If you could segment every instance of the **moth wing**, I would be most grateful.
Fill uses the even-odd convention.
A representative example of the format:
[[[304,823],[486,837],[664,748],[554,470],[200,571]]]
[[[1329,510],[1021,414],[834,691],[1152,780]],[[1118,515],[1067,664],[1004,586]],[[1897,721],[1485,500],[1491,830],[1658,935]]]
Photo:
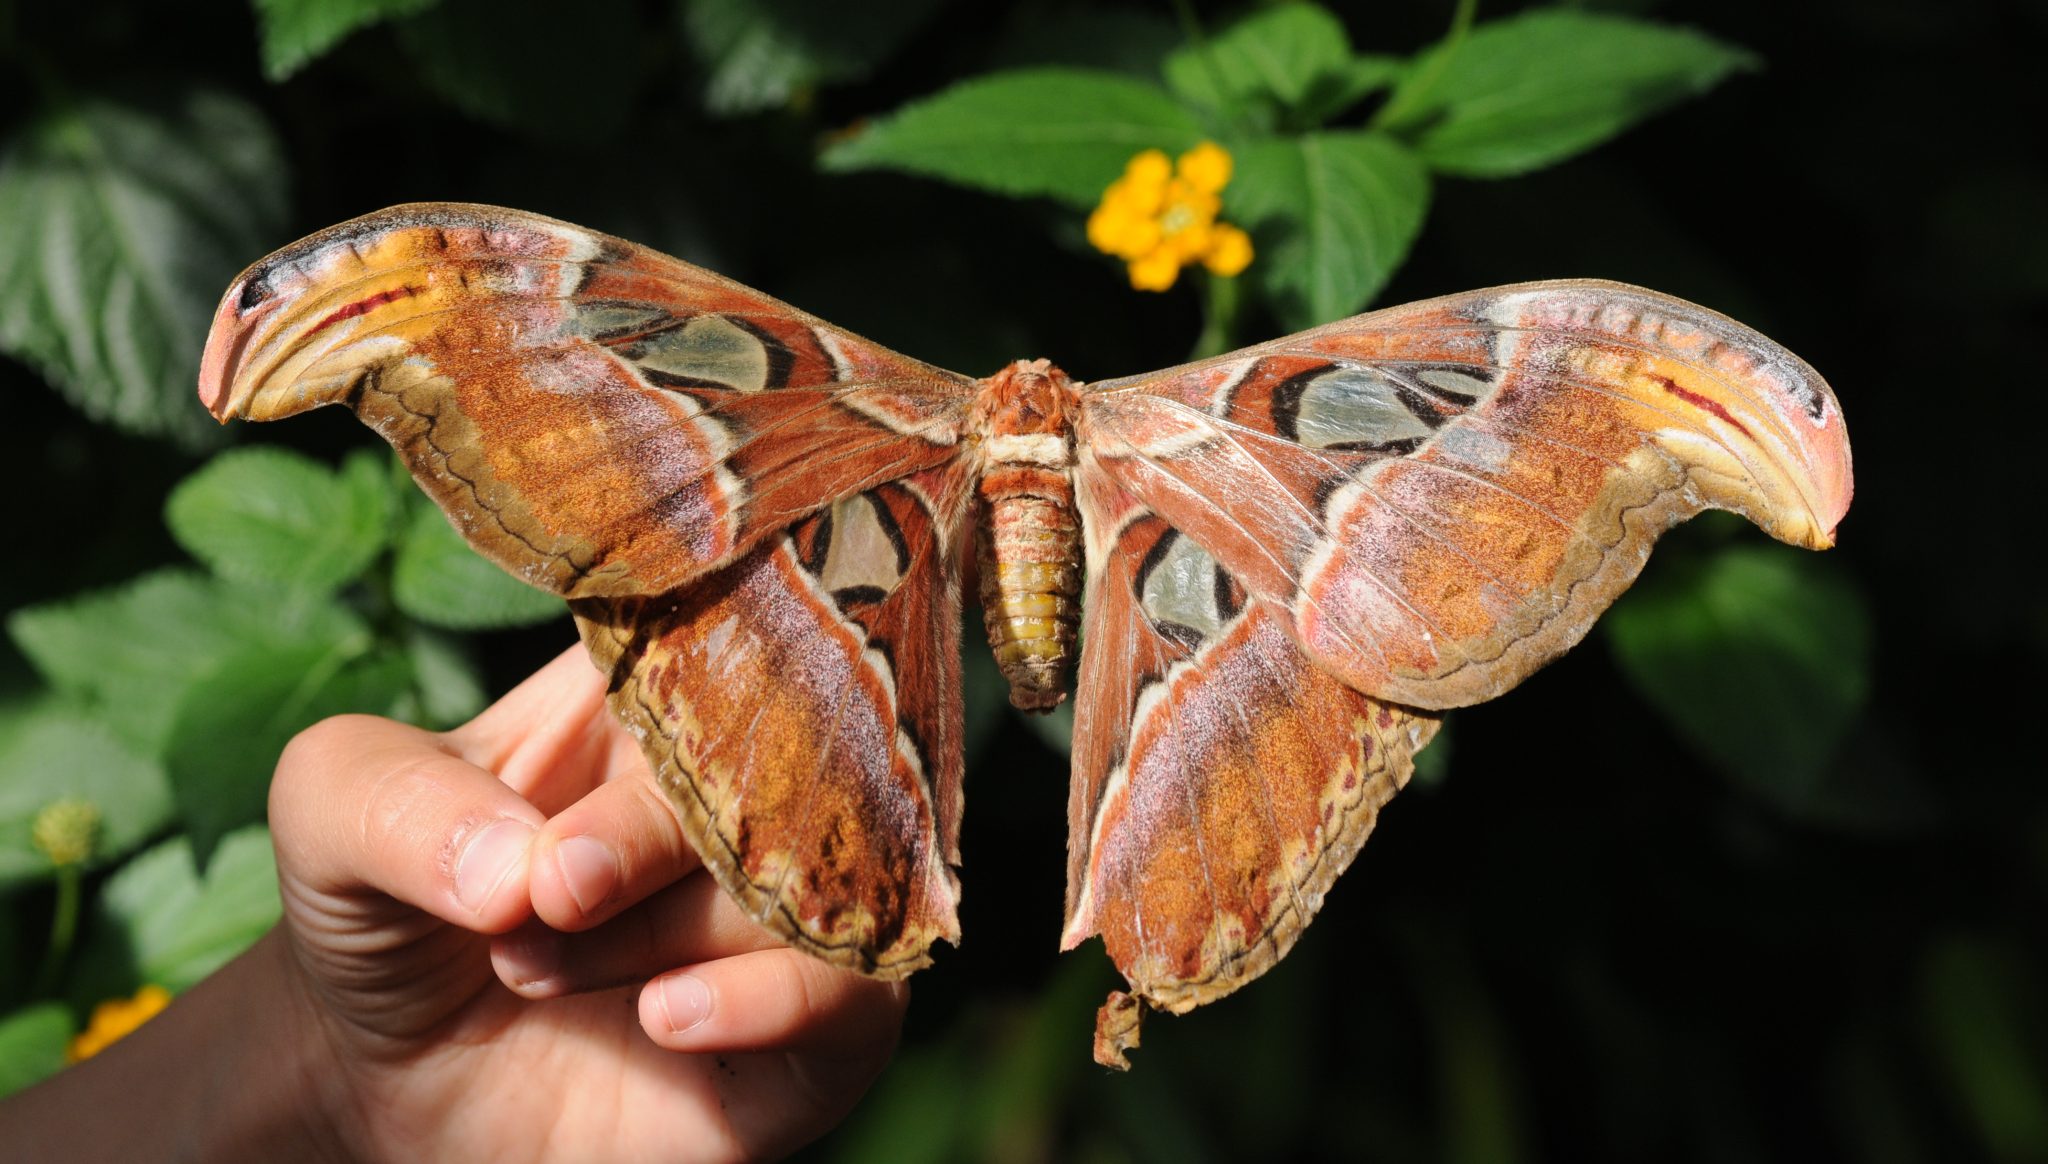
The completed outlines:
[[[1660,532],[1708,506],[1738,511],[1787,543],[1826,548],[1852,493],[1850,454],[1840,409],[1828,385],[1800,359],[1751,329],[1701,307],[1644,289],[1600,281],[1557,281],[1483,290],[1366,314],[1197,364],[1087,387],[1076,433],[1105,477],[1206,550],[1327,670],[1358,690],[1399,704],[1440,710],[1497,696],[1583,637],[1599,613],[1635,578]]]
[[[1082,452],[1076,494],[1087,536],[1086,606],[1073,753],[1065,949],[1098,932],[1136,997],[1153,1007],[1182,1013],[1255,979],[1287,952],[1377,820],[1378,810],[1409,777],[1413,756],[1437,731],[1435,717],[1365,696],[1315,664],[1290,637],[1277,612],[1254,601],[1209,552],[1118,485]],[[1115,995],[1100,1017],[1096,1054],[1105,1065],[1127,1066],[1122,1053],[1136,1042],[1138,1010],[1127,996]]]
[[[386,438],[473,546],[516,576],[569,598],[663,593],[739,558],[764,538],[834,501],[945,463],[956,456],[970,381],[892,353],[741,285],[646,248],[534,214],[470,204],[416,204],[380,211],[308,237],[251,266],[223,296],[204,354],[200,396],[217,417],[270,420],[327,404],[346,404]]]
[[[644,248],[540,216],[482,206],[423,204],[382,211],[311,236],[252,266],[224,296],[203,359],[201,397],[217,416],[269,420],[326,404],[346,404],[388,440],[470,543],[512,573],[569,598],[588,648],[611,679],[610,705],[634,731],[707,867],[761,922],[819,958],[877,976],[899,977],[925,964],[933,939],[957,939],[957,831],[960,807],[959,545],[968,495],[959,434],[971,382],[896,355],[728,280]]]
[[[956,866],[962,766],[959,544],[968,497],[965,468],[955,463],[850,496],[766,539],[717,573],[662,597],[582,598],[571,603],[587,646],[611,681],[610,705],[641,740],[651,765],[708,869],[751,915],[794,945],[828,962],[877,977],[899,978],[927,964],[932,940],[958,941]]]

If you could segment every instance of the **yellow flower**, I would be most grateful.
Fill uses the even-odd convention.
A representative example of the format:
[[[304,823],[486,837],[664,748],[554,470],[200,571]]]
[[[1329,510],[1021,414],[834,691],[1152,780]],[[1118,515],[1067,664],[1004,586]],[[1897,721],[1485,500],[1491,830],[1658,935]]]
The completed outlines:
[[[1157,213],[1165,185],[1172,174],[1173,167],[1164,152],[1157,149],[1149,149],[1138,154],[1127,163],[1125,172],[1119,183],[1125,187],[1124,194],[1131,202],[1133,207],[1145,213]]]
[[[1253,255],[1252,245],[1248,235],[1243,230],[1228,224],[1218,224],[1213,230],[1212,242],[1203,259],[1204,265],[1211,273],[1224,277],[1233,277],[1242,272],[1251,262]]]
[[[1214,143],[1204,142],[1182,156],[1179,165],[1180,174],[1189,183],[1199,189],[1218,194],[1229,182],[1233,171],[1233,160],[1229,152]]]
[[[1138,290],[1165,291],[1173,285],[1180,269],[1180,261],[1170,252],[1162,249],[1128,263],[1128,273],[1132,287]]]
[[[1087,223],[1088,241],[1099,250],[1124,260],[1133,289],[1163,291],[1173,286],[1182,268],[1199,262],[1215,275],[1227,278],[1241,273],[1253,259],[1250,239],[1240,227],[1215,221],[1221,208],[1220,193],[1232,177],[1233,159],[1220,145],[1204,141],[1172,163],[1160,149],[1143,150],[1127,163],[1123,175],[1109,185]]]
[[[150,984],[142,987],[132,999],[110,999],[96,1006],[86,1030],[74,1037],[67,1049],[67,1061],[75,1063],[91,1057],[132,1032],[164,1009],[172,997],[162,986]]]

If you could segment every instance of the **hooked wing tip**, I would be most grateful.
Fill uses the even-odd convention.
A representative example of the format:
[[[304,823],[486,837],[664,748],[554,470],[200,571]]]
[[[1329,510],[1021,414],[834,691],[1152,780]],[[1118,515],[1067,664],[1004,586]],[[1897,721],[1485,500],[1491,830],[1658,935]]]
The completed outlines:
[[[1824,425],[1810,438],[1808,460],[1811,484],[1817,495],[1811,503],[1815,536],[1811,549],[1830,549],[1836,544],[1839,525],[1848,512],[1854,492],[1852,457],[1844,423],[1838,406],[1830,409]]]
[[[224,293],[216,312],[203,349],[197,391],[202,404],[223,424],[235,414],[235,387],[241,371],[243,354],[261,321],[274,311],[280,300],[267,294],[264,263],[247,269]]]

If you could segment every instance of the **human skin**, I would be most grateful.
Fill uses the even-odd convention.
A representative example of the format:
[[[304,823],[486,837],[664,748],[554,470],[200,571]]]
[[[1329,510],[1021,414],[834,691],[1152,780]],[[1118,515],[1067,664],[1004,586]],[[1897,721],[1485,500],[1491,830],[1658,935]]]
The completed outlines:
[[[893,1053],[908,995],[904,985],[863,979],[787,949],[738,911],[703,870],[633,742],[604,707],[603,679],[573,647],[470,723],[439,735],[367,715],[332,718],[298,735],[281,756],[269,799],[284,915],[272,933],[109,1050],[0,1105],[0,1142],[25,1159],[586,1160],[728,1160],[777,1156],[821,1134],[847,1113]]]

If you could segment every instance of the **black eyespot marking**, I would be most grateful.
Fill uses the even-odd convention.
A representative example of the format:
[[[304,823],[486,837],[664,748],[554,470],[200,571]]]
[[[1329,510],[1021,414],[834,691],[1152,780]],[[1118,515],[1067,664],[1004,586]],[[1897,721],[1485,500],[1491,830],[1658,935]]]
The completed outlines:
[[[872,493],[861,495],[873,510],[876,522],[890,542],[896,554],[896,571],[899,576],[909,573],[911,562],[910,548],[903,530],[888,506]]]
[[[269,283],[270,268],[266,266],[260,269],[252,268],[245,276],[237,302],[237,313],[245,315],[270,298],[271,294]]]
[[[1158,633],[1189,652],[1197,651],[1204,642],[1205,636],[1198,630],[1170,620],[1158,619],[1151,620],[1151,624]]]
[[[1214,596],[1215,608],[1221,620],[1227,622],[1236,617],[1244,605],[1244,593],[1234,580],[1220,565],[1213,572]]]
[[[878,587],[870,585],[859,585],[841,588],[831,592],[832,599],[843,609],[849,606],[859,604],[876,604],[881,602],[888,596],[886,591]]]
[[[791,533],[798,563],[849,615],[851,606],[878,604],[889,597],[909,574],[913,565],[910,542],[886,501],[874,491],[850,496],[803,520]]]
[[[780,386],[773,377],[787,376],[790,365],[788,349],[747,322],[719,313],[675,315],[645,304],[614,301],[595,301],[578,306],[578,325],[582,331],[637,366],[651,381],[670,387],[752,392]]]
[[[1461,409],[1475,405],[1484,393],[1493,386],[1495,370],[1487,367],[1455,364],[1417,365],[1407,370],[1409,380],[1422,391]],[[1468,386],[1478,391],[1467,391]]]
[[[828,508],[818,514],[806,548],[800,553],[799,563],[805,571],[815,577],[822,573],[829,552],[833,529],[833,511]]]
[[[1416,419],[1432,430],[1439,428],[1450,417],[1421,393],[1412,388],[1403,385],[1396,388],[1395,395],[1400,402]]]
[[[1446,399],[1441,401],[1383,369],[1368,365],[1329,363],[1300,372],[1274,387],[1271,408],[1277,434],[1311,449],[1402,454],[1410,452],[1460,409]]]
[[[686,323],[688,317],[675,315],[659,308],[627,300],[587,300],[575,305],[579,321],[594,341],[610,345],[616,345],[642,340]],[[621,350],[628,359],[638,359],[642,352]]]
[[[639,369],[642,377],[649,383],[657,387],[679,390],[712,390],[731,391],[731,385],[720,381],[692,377],[643,366]]]
[[[1157,633],[1191,652],[1216,635],[1241,606],[1241,597],[1235,593],[1232,582],[1210,555],[1193,541],[1182,538],[1178,531],[1168,530],[1148,550],[1134,579],[1134,594],[1140,610]]]
[[[1310,383],[1333,369],[1335,365],[1326,364],[1305,370],[1283,381],[1272,389],[1271,412],[1277,433],[1288,441],[1299,443],[1300,439],[1297,424],[1301,400]]]
[[[1147,582],[1152,574],[1165,559],[1175,543],[1181,536],[1177,530],[1168,527],[1154,542],[1145,554],[1133,579],[1134,595],[1142,605]]]
[[[1421,437],[1411,437],[1394,440],[1378,442],[1353,441],[1335,443],[1321,447],[1330,450],[1350,452],[1365,452],[1399,456],[1409,455],[1419,449],[1425,439]]]
[[[767,356],[768,370],[765,387],[771,389],[788,386],[796,356],[781,339],[746,317],[735,315],[729,315],[724,318],[756,338],[760,343]]]

